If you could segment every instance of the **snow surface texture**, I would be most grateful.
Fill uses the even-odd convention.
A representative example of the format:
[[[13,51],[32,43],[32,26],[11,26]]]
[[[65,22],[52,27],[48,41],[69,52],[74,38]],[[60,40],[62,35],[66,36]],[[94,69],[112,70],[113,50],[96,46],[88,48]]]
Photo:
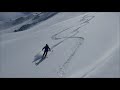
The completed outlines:
[[[120,61],[119,54],[120,46],[119,42],[120,26],[119,28],[120,22],[120,18],[119,14],[114,13],[110,12],[111,13],[99,12],[89,12],[82,15],[81,14],[73,16],[73,17],[62,20],[58,19],[59,22],[55,21],[62,14],[58,14],[40,24],[38,24],[28,30],[22,31],[23,32],[1,34],[0,37],[1,41],[0,42],[0,77],[52,77],[61,78],[78,77],[87,78],[91,77],[93,78],[98,77],[102,78],[103,77],[111,77],[113,78],[120,77]],[[41,61],[40,60],[41,56],[43,52],[41,50],[44,46],[46,43],[50,46],[51,50],[48,54],[47,58]],[[63,15],[66,14],[64,11]],[[51,23],[50,22],[52,23],[48,25],[47,23]],[[37,63],[37,66],[34,64]]]

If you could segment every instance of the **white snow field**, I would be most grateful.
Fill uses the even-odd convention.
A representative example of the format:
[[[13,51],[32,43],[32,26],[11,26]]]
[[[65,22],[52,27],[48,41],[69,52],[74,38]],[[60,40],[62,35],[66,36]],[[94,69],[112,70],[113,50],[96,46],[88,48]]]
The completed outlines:
[[[60,19],[61,14],[58,14],[47,20],[33,27],[28,30],[17,32],[1,34],[0,37],[0,77],[3,78],[58,78],[120,78],[120,39],[120,15],[119,13],[111,12],[90,12],[79,14],[74,15],[70,17],[68,13],[66,12],[62,12],[63,16],[67,14],[69,18]],[[51,50],[48,54],[47,58],[41,61],[40,60],[40,59],[42,55],[42,48],[46,45],[44,44],[48,44],[50,46]],[[74,13],[76,12],[71,12]]]

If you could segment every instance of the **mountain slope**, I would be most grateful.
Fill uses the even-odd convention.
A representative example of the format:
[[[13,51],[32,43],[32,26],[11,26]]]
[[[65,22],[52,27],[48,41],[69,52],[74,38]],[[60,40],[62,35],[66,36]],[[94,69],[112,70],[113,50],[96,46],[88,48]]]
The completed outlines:
[[[94,13],[88,13],[71,18],[52,25],[48,27],[42,29],[41,30],[40,25],[36,25],[36,26],[26,31],[18,33],[15,33],[3,35],[0,36],[1,40],[0,45],[1,52],[0,50],[0,57],[1,68],[0,77],[88,77],[97,76],[94,72],[98,72],[100,76],[98,77],[104,77],[104,73],[99,73],[97,69],[99,65],[99,68],[103,63],[106,64],[104,63],[110,60],[105,58],[110,57],[112,53],[113,53],[120,48],[119,41],[119,16],[113,13],[98,13],[92,12]],[[32,61],[37,60],[38,62],[40,61],[35,58],[40,58],[42,54],[41,50],[46,43],[49,45],[52,50],[52,51],[48,53],[48,57],[36,66],[34,62]],[[111,77],[119,77],[120,73],[118,70],[118,63],[117,66],[116,71],[115,69],[117,75]],[[114,61],[118,61],[119,57],[117,56],[116,60]]]

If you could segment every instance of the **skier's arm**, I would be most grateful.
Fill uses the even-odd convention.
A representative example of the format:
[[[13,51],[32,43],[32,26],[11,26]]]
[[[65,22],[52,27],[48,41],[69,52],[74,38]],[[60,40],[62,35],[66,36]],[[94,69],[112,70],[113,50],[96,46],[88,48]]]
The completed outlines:
[[[51,51],[50,47],[49,50],[50,51]]]
[[[46,47],[43,47],[42,50],[43,52],[43,49]]]

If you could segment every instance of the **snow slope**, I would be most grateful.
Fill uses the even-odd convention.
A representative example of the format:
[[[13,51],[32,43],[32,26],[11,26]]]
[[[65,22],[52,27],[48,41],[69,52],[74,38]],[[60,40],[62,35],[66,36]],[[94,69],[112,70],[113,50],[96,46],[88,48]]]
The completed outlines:
[[[0,12],[0,21],[4,21],[2,22],[8,21],[12,19],[13,19],[26,15],[24,13],[20,12]]]
[[[26,14],[17,18],[12,20],[11,18],[9,21],[8,21],[0,24],[0,34],[13,33],[14,32],[23,31],[28,29],[38,24],[39,23],[48,19],[58,13],[56,12],[38,12],[40,13],[36,12],[31,12],[31,13],[26,15]],[[14,17],[14,12],[13,15]],[[7,15],[7,12],[6,13]]]
[[[20,22],[20,20],[15,21],[13,20],[13,21],[9,22],[10,25],[9,25],[9,28],[7,28],[8,27],[8,23],[4,23],[0,25],[0,26],[8,29],[2,29],[2,28],[0,28],[0,34],[4,35],[2,34],[13,33],[15,30],[19,30],[21,27],[23,27],[24,25],[27,25],[30,24],[34,26],[34,23],[38,21],[38,19],[41,19],[41,21],[40,20],[38,24],[39,24],[39,26],[41,29],[43,29],[57,23],[72,18],[72,17],[78,16],[85,13],[85,12],[76,12],[76,13],[73,13],[73,12],[67,12],[67,13],[64,13],[64,12],[59,12],[58,14],[57,12],[48,12],[48,14],[46,13],[46,15],[44,14],[44,11],[43,14],[40,12],[36,14],[33,14],[37,12],[33,12],[27,15],[27,16],[23,16],[24,17],[24,22],[20,24],[18,24],[13,26],[13,25],[11,25],[14,21],[15,23]],[[49,18],[48,20],[47,17],[49,14],[52,14],[52,13],[54,14],[54,13],[56,13],[54,16]],[[27,20],[25,18],[27,18],[27,17],[31,17]],[[38,18],[38,19],[33,20],[33,18]],[[44,20],[45,17],[47,19],[47,21],[46,20]],[[41,21],[45,21],[41,23]],[[38,16],[41,16],[38,18]],[[35,29],[34,29],[34,32],[35,32]],[[36,32],[38,29],[36,29]],[[23,18],[21,18],[23,20]],[[11,28],[10,26],[12,26]],[[44,15],[43,14],[44,14]],[[43,19],[43,20],[42,20]],[[33,23],[33,24],[32,23]],[[40,24],[39,23],[40,23]],[[7,26],[7,27],[6,26]]]
[[[0,27],[0,32],[3,31],[7,31],[5,30],[14,26],[18,24],[17,23],[19,24],[23,22],[24,21],[24,17],[28,16],[30,14],[25,14],[21,12],[0,12],[0,22],[1,20]]]
[[[0,35],[0,40],[1,38],[0,45],[0,77],[80,77],[84,78],[89,77],[120,77],[120,72],[119,68],[120,64],[119,53],[120,48],[119,41],[119,34],[120,30],[119,25],[120,25],[119,20],[119,15],[116,14],[111,12],[107,13],[103,12],[90,12],[82,15],[79,15],[63,21],[47,26],[49,27],[43,28],[41,30],[41,26],[39,23],[38,25],[34,27],[29,29],[29,30],[17,33],[13,33],[2,35]],[[48,43],[48,44],[52,50],[52,51],[48,53],[48,58],[39,63],[39,59],[40,58],[41,58],[42,51],[41,50],[46,43]],[[35,62],[38,62],[37,66],[36,67]],[[111,70],[108,69],[110,68]]]

